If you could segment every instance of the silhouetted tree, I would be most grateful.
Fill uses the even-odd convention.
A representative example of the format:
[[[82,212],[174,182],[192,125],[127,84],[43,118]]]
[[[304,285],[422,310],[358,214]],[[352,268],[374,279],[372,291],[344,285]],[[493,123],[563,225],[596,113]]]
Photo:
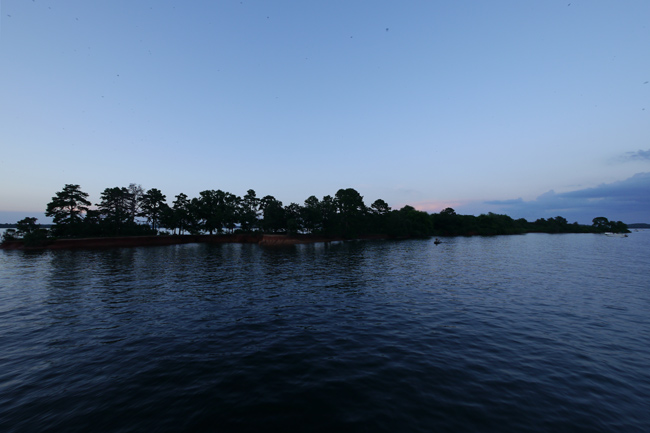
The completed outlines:
[[[281,201],[272,196],[268,195],[261,199],[260,205],[263,215],[262,226],[265,231],[272,232],[276,232],[284,230],[286,227],[286,221],[285,212]]]
[[[107,234],[102,232],[103,227],[102,224],[102,216],[100,211],[96,209],[89,209],[86,213],[86,215],[80,228],[80,236],[87,237],[94,237],[101,236]]]
[[[398,236],[417,236],[415,237],[430,236],[433,232],[433,222],[428,213],[417,210],[411,206],[407,205],[398,211],[391,212],[391,225],[395,225],[391,234]]]
[[[191,203],[187,195],[183,193],[181,193],[175,196],[176,200],[173,202],[172,211],[173,216],[170,222],[173,224],[173,230],[179,229],[179,234],[181,234],[185,231],[191,231],[193,224],[193,218],[192,214]]]
[[[1,243],[9,242],[11,241],[15,241],[16,239],[16,229],[12,228],[7,228],[9,229],[6,229],[2,236],[1,241]]]
[[[321,231],[323,226],[323,217],[321,208],[321,204],[317,197],[312,195],[304,201],[304,205],[301,209],[301,216],[303,223],[303,228],[310,233]]]
[[[224,223],[226,228],[230,230],[231,234],[234,230],[239,220],[241,198],[234,194],[227,192],[226,191],[224,199],[224,209],[225,219]]]
[[[381,199],[377,199],[376,201],[371,204],[371,212],[377,215],[384,215],[391,211],[391,209],[385,201]]]
[[[104,232],[109,235],[124,235],[128,233],[131,225],[135,224],[132,212],[132,195],[128,188],[124,187],[115,187],[111,188],[106,188],[101,194],[101,201],[97,205],[102,218],[101,224],[104,228]]]
[[[24,236],[34,232],[40,228],[40,224],[36,224],[37,218],[33,217],[27,217],[17,222],[16,227],[18,235]]]
[[[87,211],[91,203],[87,198],[88,194],[82,191],[79,185],[70,184],[66,184],[61,192],[57,192],[50,203],[48,203],[45,215],[49,217],[53,217],[54,229],[54,233],[59,236],[77,236],[83,219],[82,214]]]
[[[609,224],[609,230],[615,233],[629,233],[628,225],[620,221],[610,221]]]
[[[322,220],[323,233],[329,235],[334,235],[339,234],[339,221],[337,213],[337,205],[333,197],[329,195],[323,197],[320,203],[320,205]]]
[[[459,215],[457,215],[454,209],[450,207],[447,207],[437,214],[431,216],[436,232],[445,235],[450,235],[463,234],[463,227],[462,229],[463,222]]]
[[[128,202],[128,206],[132,221],[135,221],[136,217],[140,216],[142,208],[142,202],[145,192],[141,185],[132,183],[126,188],[129,192]]]
[[[155,188],[152,188],[142,195],[139,216],[145,217],[153,229],[155,230],[159,229],[161,219],[165,210],[169,208],[166,202],[166,196],[159,190]]]
[[[295,203],[291,203],[291,204],[285,207],[284,210],[287,231],[292,234],[298,233],[303,230],[303,224],[302,217],[301,206]]]
[[[199,192],[199,199],[193,199],[196,212],[196,220],[200,222],[201,229],[207,231],[211,235],[216,231],[222,233],[226,218],[225,199],[226,193],[220,190],[206,190]]]
[[[337,209],[338,215],[344,236],[349,237],[356,237],[360,232],[362,227],[362,223],[367,211],[367,209],[363,201],[363,197],[358,192],[352,188],[338,190],[335,196],[335,202]]]
[[[595,228],[603,231],[609,228],[609,220],[605,217],[597,217],[592,220],[592,226]]]
[[[242,230],[247,231],[253,230],[258,225],[258,221],[260,201],[256,196],[256,191],[249,189],[240,202],[239,213],[239,221],[240,221]]]
[[[382,199],[376,199],[371,205],[368,211],[366,227],[365,230],[370,232],[379,234],[382,233],[387,233],[390,231],[389,224],[390,224],[388,215],[390,214],[391,210],[390,206]]]
[[[17,233],[21,235],[24,243],[27,246],[39,246],[43,244],[47,241],[47,230],[41,228],[40,224],[36,224],[37,218],[33,217],[27,217],[17,222]]]

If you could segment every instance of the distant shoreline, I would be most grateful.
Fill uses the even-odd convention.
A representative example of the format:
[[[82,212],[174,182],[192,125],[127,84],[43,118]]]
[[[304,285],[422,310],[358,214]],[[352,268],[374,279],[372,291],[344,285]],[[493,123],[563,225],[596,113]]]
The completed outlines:
[[[259,234],[225,234],[223,235],[168,235],[112,237],[65,239],[48,240],[44,244],[37,246],[27,246],[20,240],[8,241],[0,245],[0,249],[11,250],[34,250],[91,249],[154,246],[162,246],[195,243],[228,243],[257,244],[267,246],[279,246],[337,241],[346,240],[340,237],[330,237],[314,235]],[[360,239],[387,239],[391,237],[383,235],[362,236]]]
[[[214,244],[232,243],[245,244],[255,244],[263,246],[288,246],[302,244],[322,243],[355,240],[396,240],[411,239],[416,237],[397,237],[384,234],[363,235],[355,238],[346,238],[338,236],[328,236],[308,234],[274,234],[250,233],[249,234],[183,235],[162,235],[140,236],[106,237],[59,239],[49,239],[42,244],[29,246],[19,239],[4,242],[0,245],[0,249],[7,250],[32,251],[45,250],[103,249],[176,245],[197,243]],[[504,236],[521,235],[529,233],[544,233],[545,232],[532,232],[486,235],[471,232],[460,235],[456,234],[451,235],[440,235],[444,237],[458,237],[491,236],[500,235]]]
[[[632,224],[628,224],[628,229],[650,229],[650,224],[642,223],[636,223]]]

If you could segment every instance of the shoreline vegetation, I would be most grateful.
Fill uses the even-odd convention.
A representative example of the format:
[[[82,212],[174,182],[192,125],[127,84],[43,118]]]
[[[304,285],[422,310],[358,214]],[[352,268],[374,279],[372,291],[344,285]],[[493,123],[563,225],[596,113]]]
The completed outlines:
[[[392,210],[384,200],[378,199],[367,207],[361,195],[353,188],[341,189],[333,196],[327,195],[321,199],[311,196],[301,205],[294,203],[287,205],[269,195],[258,199],[254,190],[250,190],[242,197],[219,190],[208,190],[200,192],[199,196],[191,199],[183,193],[176,195],[171,207],[160,190],[153,188],[146,191],[139,185],[131,184],[127,187],[106,188],[101,195],[100,202],[93,206],[79,185],[66,184],[47,205],[45,215],[54,219],[48,229],[37,223],[37,218],[27,217],[5,231],[0,248],[14,250],[45,249],[105,248],[202,243],[254,243],[262,245],[293,245],[303,243],[326,242],[356,239],[400,239],[439,236],[483,236],[534,233],[629,233],[627,225],[619,221],[610,221],[604,217],[594,217],[592,226],[570,223],[561,216],[530,222],[522,218],[516,220],[506,215],[490,213],[477,216],[456,214],[454,209],[446,208],[437,213],[430,214],[407,205],[398,210]]]

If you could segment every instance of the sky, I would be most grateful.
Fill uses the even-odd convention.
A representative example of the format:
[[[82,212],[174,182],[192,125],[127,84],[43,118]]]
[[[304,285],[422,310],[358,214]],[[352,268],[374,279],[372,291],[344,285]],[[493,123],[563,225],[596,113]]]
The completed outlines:
[[[450,207],[463,214],[500,213],[531,220],[559,216],[586,224],[599,215],[629,223],[650,221],[650,4],[647,0],[441,1],[330,0],[326,1],[172,1],[0,0],[0,222],[10,223],[31,215],[46,223],[45,206],[65,184],[79,184],[96,204],[103,189],[133,183],[162,190],[170,202],[181,192],[193,198],[206,189],[219,189],[242,196],[251,188],[260,196],[272,195],[285,204],[333,194],[340,188],[356,188],[368,205],[380,197],[397,210],[407,204],[432,213]]]

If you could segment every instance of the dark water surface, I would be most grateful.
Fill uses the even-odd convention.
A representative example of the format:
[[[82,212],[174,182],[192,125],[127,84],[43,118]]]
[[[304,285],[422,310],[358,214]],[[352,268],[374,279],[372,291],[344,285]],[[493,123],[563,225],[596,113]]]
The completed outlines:
[[[650,232],[633,232],[628,239],[586,234],[451,238],[436,246],[429,240],[332,243],[270,249],[252,245],[186,245],[108,250],[21,252],[0,250],[0,432],[170,431],[381,431],[428,432],[461,431],[616,432],[650,431]]]

